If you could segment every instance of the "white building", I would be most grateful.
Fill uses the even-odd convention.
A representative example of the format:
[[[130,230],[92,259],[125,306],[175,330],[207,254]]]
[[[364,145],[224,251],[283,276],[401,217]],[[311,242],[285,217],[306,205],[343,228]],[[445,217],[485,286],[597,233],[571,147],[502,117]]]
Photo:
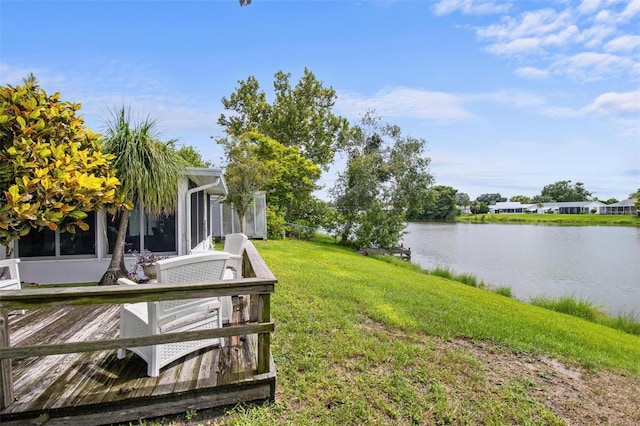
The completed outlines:
[[[195,248],[210,248],[214,228],[222,229],[222,225],[214,223],[221,217],[214,214],[214,202],[217,206],[228,194],[221,169],[186,168],[179,183],[177,208],[174,214],[155,217],[141,213],[139,209],[133,210],[130,215],[126,239],[126,253],[138,252],[145,249],[165,255],[178,255],[187,254]],[[45,229],[31,232],[14,243],[14,256],[21,258],[20,269],[21,279],[26,283],[33,282],[43,284],[97,282],[107,269],[117,234],[117,221],[104,211],[89,213],[87,223],[91,226],[88,231],[79,231],[74,234]],[[129,266],[134,259],[130,253],[124,264]]]
[[[542,214],[546,213],[565,214],[602,214],[602,208],[607,205],[599,201],[584,201],[580,202],[552,202],[537,204],[522,204],[519,202],[500,202],[489,206],[490,213],[533,213]]]

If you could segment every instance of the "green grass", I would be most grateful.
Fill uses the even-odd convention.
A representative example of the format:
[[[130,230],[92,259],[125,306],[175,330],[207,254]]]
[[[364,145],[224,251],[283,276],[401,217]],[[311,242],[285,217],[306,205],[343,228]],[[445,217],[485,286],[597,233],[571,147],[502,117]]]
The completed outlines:
[[[617,329],[630,334],[640,335],[640,324],[632,313],[625,314],[612,318],[603,311],[601,307],[589,300],[566,297],[552,298],[545,296],[532,298],[530,301],[531,304],[584,319],[598,324]]]
[[[472,287],[479,288],[487,288],[486,284],[482,281],[479,281],[475,275],[470,273],[463,273],[457,274],[448,268],[436,267],[434,270],[428,271],[429,274],[435,276],[458,282]]]
[[[540,400],[532,382],[522,377],[505,377],[499,386],[489,380],[483,364],[470,353],[442,343],[458,338],[473,342],[484,342],[499,351],[522,354],[542,354],[595,370],[607,369],[640,376],[640,338],[578,318],[558,313],[440,277],[426,274],[412,265],[362,256],[334,244],[286,240],[254,243],[278,280],[272,300],[272,315],[276,324],[272,339],[272,351],[278,371],[277,404],[262,406],[239,406],[223,422],[234,424],[563,424]]]
[[[594,225],[612,225],[635,226],[640,226],[640,216],[622,215],[573,214],[483,214],[473,215],[469,214],[456,217],[456,221],[462,222],[479,223],[522,223],[541,224]]]

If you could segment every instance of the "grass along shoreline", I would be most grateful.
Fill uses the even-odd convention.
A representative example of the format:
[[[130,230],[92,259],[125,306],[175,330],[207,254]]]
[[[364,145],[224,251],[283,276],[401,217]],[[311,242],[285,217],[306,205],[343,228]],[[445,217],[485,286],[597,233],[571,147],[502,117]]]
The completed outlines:
[[[640,226],[640,216],[622,215],[577,214],[502,214],[468,214],[457,216],[454,221],[468,223],[514,223],[531,224],[564,225],[606,225],[629,226]]]
[[[609,315],[598,305],[590,300],[582,299],[577,299],[567,296],[555,297],[542,296],[532,298],[528,303],[554,311],[574,316],[592,322],[619,330],[628,333],[640,336],[640,321],[637,320],[634,312],[630,312],[613,317]],[[423,269],[423,273],[441,277],[480,289],[482,289],[508,297],[512,297],[511,287],[501,286],[494,286],[485,284],[482,280],[478,280],[474,274],[466,273],[456,274],[448,268],[438,268],[430,271]]]
[[[445,279],[417,272],[412,265],[402,266],[363,256],[333,244],[301,241],[257,241],[256,246],[279,281],[272,299],[272,311],[276,324],[272,348],[278,371],[278,405],[242,411],[240,418],[259,424],[370,424],[453,423],[457,424],[526,423],[561,424],[573,415],[549,403],[555,390],[545,387],[544,380],[554,384],[553,372],[539,372],[548,379],[514,368],[529,361],[534,365],[549,359],[594,377],[610,372],[618,372],[629,377],[632,385],[624,384],[622,391],[640,390],[640,337],[635,336]],[[492,367],[483,361],[484,356],[507,361],[507,373],[498,378],[493,377]],[[535,389],[547,389],[548,394],[540,393]],[[574,413],[578,419],[587,414]],[[628,396],[614,395],[623,400]],[[635,392],[630,398],[640,398]]]
[[[162,424],[180,425],[369,424],[547,424],[640,424],[640,337],[635,336],[422,272],[416,265],[382,261],[330,243],[287,240],[253,242],[279,281],[271,298],[275,330],[272,337],[272,352],[278,373],[275,405],[242,404],[222,413],[198,412],[190,422],[183,417]]]

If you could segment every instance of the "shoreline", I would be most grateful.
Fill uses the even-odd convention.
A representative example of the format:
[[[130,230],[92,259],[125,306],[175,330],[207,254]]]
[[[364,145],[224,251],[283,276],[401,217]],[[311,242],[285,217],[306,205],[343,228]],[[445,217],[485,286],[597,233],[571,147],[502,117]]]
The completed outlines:
[[[454,221],[465,223],[490,223],[529,224],[556,225],[566,225],[589,226],[593,225],[624,226],[640,227],[640,216],[622,215],[570,214],[506,214],[502,213],[496,214],[468,214],[457,216]]]

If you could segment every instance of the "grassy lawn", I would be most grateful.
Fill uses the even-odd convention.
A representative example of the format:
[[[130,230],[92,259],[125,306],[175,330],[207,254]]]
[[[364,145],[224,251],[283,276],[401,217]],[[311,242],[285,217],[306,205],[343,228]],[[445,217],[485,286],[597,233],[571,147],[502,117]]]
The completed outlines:
[[[640,226],[640,216],[622,215],[571,214],[480,214],[476,215],[469,214],[456,217],[456,221],[462,222],[481,223],[520,223],[543,224],[591,225],[612,225],[635,226]]]
[[[239,406],[228,415],[215,420],[227,424],[564,424],[563,417],[571,419],[571,407],[557,408],[546,400],[562,385],[558,371],[541,368],[557,361],[595,377],[605,372],[621,375],[640,387],[640,338],[573,317],[530,305],[493,293],[418,272],[416,267],[406,267],[362,256],[332,244],[297,241],[258,241],[254,243],[279,281],[272,299],[272,314],[276,324],[272,349],[278,371],[277,404],[263,407]],[[492,364],[507,363],[497,379]],[[584,421],[585,407],[581,407],[576,419]],[[492,362],[481,361],[488,356]]]

